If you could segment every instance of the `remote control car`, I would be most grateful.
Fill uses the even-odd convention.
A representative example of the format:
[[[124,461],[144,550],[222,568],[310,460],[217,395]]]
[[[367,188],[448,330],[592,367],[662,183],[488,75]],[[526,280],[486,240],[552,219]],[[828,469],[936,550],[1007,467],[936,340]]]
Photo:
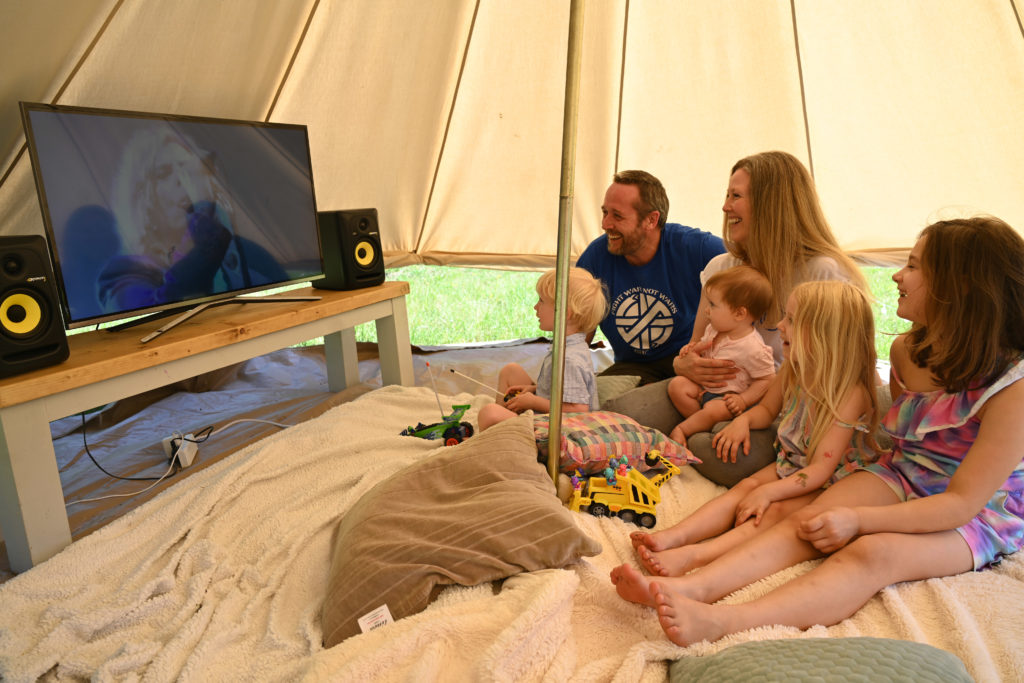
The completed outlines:
[[[446,446],[455,445],[472,436],[474,432],[472,424],[460,421],[463,415],[472,406],[468,405],[452,405],[453,411],[450,415],[443,416],[443,421],[427,425],[420,423],[414,427],[409,426],[399,434],[431,440],[438,439],[443,439]]]

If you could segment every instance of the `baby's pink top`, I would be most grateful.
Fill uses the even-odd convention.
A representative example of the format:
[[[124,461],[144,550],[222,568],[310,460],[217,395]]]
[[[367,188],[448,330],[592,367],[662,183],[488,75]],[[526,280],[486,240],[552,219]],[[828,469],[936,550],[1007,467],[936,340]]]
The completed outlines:
[[[726,387],[712,389],[713,393],[722,394],[733,392],[739,393],[749,388],[753,380],[772,375],[775,371],[773,351],[765,342],[757,330],[752,327],[750,333],[738,339],[733,339],[723,335],[719,341],[701,355],[706,358],[733,360],[738,370],[736,377],[726,382]],[[700,342],[713,340],[718,333],[709,323]]]

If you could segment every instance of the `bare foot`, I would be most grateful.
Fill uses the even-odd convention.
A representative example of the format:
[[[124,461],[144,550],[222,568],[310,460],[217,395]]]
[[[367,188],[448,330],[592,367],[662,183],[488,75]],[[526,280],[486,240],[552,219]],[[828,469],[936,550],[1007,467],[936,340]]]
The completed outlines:
[[[670,432],[669,438],[676,442],[683,447],[687,447],[687,438],[685,433],[682,428],[682,422]]]
[[[661,551],[653,551],[644,546],[637,549],[637,554],[642,565],[653,575],[666,577],[675,576],[681,576],[701,565],[697,561],[695,550],[690,546],[684,546]]]
[[[643,531],[635,531],[630,534],[630,539],[634,549],[639,550],[642,546],[652,551],[662,551],[676,546],[681,544],[681,540],[676,538],[670,533],[671,529],[667,530],[650,533]]]
[[[628,601],[653,607],[655,604],[653,595],[651,591],[649,579],[629,564],[622,564],[611,571],[610,577],[620,597]]]
[[[730,632],[718,617],[719,613],[728,607],[710,605],[693,600],[653,580],[650,585],[650,591],[654,595],[660,624],[667,637],[675,644],[685,647],[702,640],[715,641]]]

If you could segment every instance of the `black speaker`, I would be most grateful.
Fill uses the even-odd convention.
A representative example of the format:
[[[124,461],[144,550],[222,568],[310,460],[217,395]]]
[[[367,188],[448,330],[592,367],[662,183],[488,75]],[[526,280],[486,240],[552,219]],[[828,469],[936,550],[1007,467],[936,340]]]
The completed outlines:
[[[385,279],[385,273],[376,208],[323,212],[317,214],[321,246],[323,254],[325,277],[312,283],[315,288],[337,290],[348,290],[380,285]]]
[[[69,350],[63,322],[57,302],[57,285],[51,268],[46,241],[42,236],[0,236],[0,377],[6,377],[62,362],[68,358]]]

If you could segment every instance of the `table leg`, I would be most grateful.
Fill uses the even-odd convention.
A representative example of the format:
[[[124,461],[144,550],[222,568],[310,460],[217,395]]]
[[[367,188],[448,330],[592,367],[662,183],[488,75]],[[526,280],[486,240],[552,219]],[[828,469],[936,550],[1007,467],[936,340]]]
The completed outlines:
[[[326,365],[327,369],[329,390],[336,393],[348,387],[357,384],[360,380],[357,348],[354,328],[347,328],[335,333],[325,335],[324,340]]]
[[[394,384],[413,386],[415,382],[410,342],[408,318],[404,296],[392,300],[393,315],[375,320],[376,325],[382,380],[383,385]]]
[[[49,425],[41,411],[28,403],[0,409],[0,523],[11,567],[15,572],[22,572],[58,553],[72,541],[55,454],[50,436]]]

